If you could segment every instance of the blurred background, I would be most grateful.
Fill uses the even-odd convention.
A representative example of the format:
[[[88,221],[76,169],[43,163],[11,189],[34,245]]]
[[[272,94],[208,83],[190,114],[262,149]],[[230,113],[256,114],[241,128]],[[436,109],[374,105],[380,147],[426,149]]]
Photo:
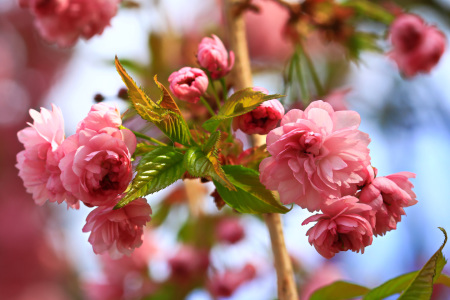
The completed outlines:
[[[204,214],[201,221],[192,221],[182,182],[147,198],[153,209],[153,220],[148,224],[144,244],[132,257],[116,261],[94,254],[88,240],[88,234],[80,232],[90,209],[84,206],[78,211],[48,203],[41,207],[36,205],[24,188],[15,166],[17,153],[22,149],[16,133],[30,122],[29,109],[49,108],[52,102],[61,108],[65,121],[66,136],[74,133],[77,125],[101,94],[107,104],[118,105],[123,113],[128,106],[118,93],[124,86],[114,67],[113,61],[116,54],[136,80],[152,95],[158,95],[152,80],[154,73],[165,84],[170,73],[186,65],[195,66],[197,46],[202,37],[215,34],[227,41],[220,1],[208,0],[125,1],[102,35],[79,41],[71,48],[59,48],[43,40],[35,27],[32,14],[12,0],[2,0],[0,5],[0,132],[3,139],[0,155],[0,299],[41,299],[45,300],[92,299],[276,299],[276,277],[272,264],[269,236],[264,223],[255,216],[238,214],[226,208],[219,211],[211,194],[215,188],[209,183],[198,189]],[[325,99],[337,107],[356,110],[362,117],[361,130],[370,134],[372,164],[382,176],[401,171],[411,171],[418,175],[413,181],[419,203],[408,209],[397,229],[375,239],[363,255],[351,252],[340,253],[330,260],[322,258],[308,242],[305,234],[309,227],[300,224],[311,214],[297,207],[282,217],[287,247],[292,257],[303,300],[315,286],[341,278],[372,287],[403,273],[419,269],[440,246],[444,238],[437,226],[450,230],[450,198],[446,189],[450,184],[447,172],[450,168],[450,57],[448,49],[430,74],[421,74],[409,79],[402,78],[395,64],[384,54],[390,46],[388,41],[376,42],[377,51],[345,45],[336,38],[325,42],[313,34],[305,42],[325,91],[309,94],[310,100]],[[286,80],[286,70],[295,51],[286,22],[292,19],[285,7],[275,1],[252,1],[257,8],[244,12],[255,86],[265,87],[272,93],[286,94],[285,107],[303,107],[304,98],[293,83]],[[434,24],[449,37],[450,7],[448,1],[390,1],[391,8],[398,5],[421,16],[430,24]],[[363,19],[351,24],[359,31],[385,36],[387,27],[381,23]],[[191,247],[196,235],[213,236],[215,240],[202,249]],[[450,299],[450,289],[437,285],[433,299]],[[202,227],[212,228],[207,232],[197,230]]]

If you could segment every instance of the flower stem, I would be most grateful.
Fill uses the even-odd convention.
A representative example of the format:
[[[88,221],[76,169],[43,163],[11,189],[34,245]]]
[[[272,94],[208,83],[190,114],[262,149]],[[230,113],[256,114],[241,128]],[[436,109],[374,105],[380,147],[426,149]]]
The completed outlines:
[[[227,89],[225,79],[223,76],[220,80],[222,87],[223,100],[224,102],[225,103],[227,99]],[[219,107],[220,109],[220,106]]]
[[[301,53],[302,53],[305,58],[308,68],[312,76],[313,81],[317,92],[318,96],[323,96],[324,90],[321,84],[316,70],[312,61],[312,60],[304,47],[300,44]]]
[[[305,78],[302,71],[301,56],[297,54],[294,56],[295,62],[295,69],[297,78],[300,84],[300,90],[302,101],[305,107],[309,104],[310,100],[310,96],[306,85]]]
[[[240,2],[235,0],[226,0],[224,2],[227,21],[226,27],[230,41],[231,47],[235,54],[235,64],[231,74],[234,81],[234,87],[237,90],[252,86],[252,78],[248,51],[245,32],[245,25],[242,13],[236,13],[236,6]],[[274,260],[277,275],[278,287],[278,296],[279,300],[298,300],[297,291],[293,275],[293,271],[290,258],[285,247],[280,216],[277,214],[266,214],[264,217],[271,237]],[[265,143],[265,136],[253,135],[252,140],[254,145],[261,145]]]
[[[211,74],[209,71],[206,71],[209,81],[209,86],[210,84],[211,88],[212,91],[218,107],[219,110],[221,106],[219,95],[218,97],[218,94],[214,84],[214,80],[212,79]]]
[[[215,116],[216,115],[214,111],[206,100],[202,95],[200,98],[200,99],[202,103],[207,109],[209,113],[213,116]]]
[[[168,145],[154,138],[138,132],[127,128],[121,125],[120,128],[121,129],[126,129],[131,131],[136,137],[144,139],[157,144],[161,146],[168,146]]]

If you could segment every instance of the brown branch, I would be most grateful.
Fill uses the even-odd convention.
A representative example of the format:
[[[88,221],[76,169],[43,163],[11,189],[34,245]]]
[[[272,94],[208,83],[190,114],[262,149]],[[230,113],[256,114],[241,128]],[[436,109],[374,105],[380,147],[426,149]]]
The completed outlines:
[[[236,0],[225,0],[225,10],[227,21],[227,30],[231,48],[235,54],[235,64],[233,68],[233,72],[231,77],[234,80],[233,85],[237,90],[252,86],[252,76],[246,38],[244,18],[242,13],[236,13],[236,7],[243,2]],[[264,218],[270,234],[275,266],[277,275],[278,291],[278,296],[279,300],[297,300],[298,296],[293,274],[292,264],[285,245],[280,216],[279,214],[265,214]],[[252,140],[254,145],[260,145],[265,144],[265,136],[257,135],[253,135]]]

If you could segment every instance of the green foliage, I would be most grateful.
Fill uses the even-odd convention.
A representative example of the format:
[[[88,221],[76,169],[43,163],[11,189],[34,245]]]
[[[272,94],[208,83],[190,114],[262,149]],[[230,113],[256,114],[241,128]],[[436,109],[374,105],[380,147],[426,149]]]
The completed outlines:
[[[191,137],[188,127],[177,105],[164,86],[158,82],[156,76],[154,79],[161,91],[162,95],[160,99],[157,103],[153,102],[145,93],[142,89],[137,86],[133,79],[129,76],[116,57],[115,62],[116,68],[118,72],[128,89],[129,98],[138,114],[144,119],[153,123],[173,141],[185,145],[189,145]]]
[[[257,171],[237,165],[227,165],[222,168],[231,182],[236,188],[235,192],[225,189],[218,181],[213,181],[219,194],[226,203],[233,208],[242,213],[285,213],[290,210],[283,205],[282,205],[272,192],[266,189],[261,183],[259,179],[259,174]]]
[[[367,293],[370,289],[366,287],[351,283],[343,281],[336,281],[336,282],[317,290],[311,295],[310,300],[344,300],[353,298],[358,297]]]
[[[202,127],[210,132],[215,132],[222,122],[223,121],[246,113],[251,111],[267,100],[276,99],[283,97],[282,95],[275,94],[271,95],[267,95],[259,91],[254,91],[253,88],[246,88],[236,92],[232,95],[229,98],[220,109],[216,116],[214,116],[203,124]]]
[[[198,177],[204,177],[209,176],[214,180],[219,182],[229,190],[235,190],[235,188],[229,180],[225,174],[219,162],[218,158],[214,154],[215,151],[206,154],[198,147],[192,147],[186,151],[184,159],[184,165],[188,172],[192,175]]]
[[[436,253],[432,256],[424,266],[418,273],[403,292],[398,299],[401,300],[427,300],[431,298],[433,287],[434,282],[441,272],[446,261],[442,253],[442,250],[445,245],[447,241],[447,235],[445,229],[438,227],[444,233],[445,239],[443,243]]]
[[[442,251],[447,241],[447,235],[445,229],[438,227],[444,234],[445,238],[442,245],[424,266],[421,270],[401,275],[386,282],[377,287],[370,290],[365,287],[351,283],[340,281],[335,282],[327,286],[321,288],[315,291],[310,299],[315,300],[321,299],[325,300],[330,299],[336,300],[343,299],[347,299],[364,296],[362,300],[380,300],[395,294],[402,293],[398,299],[402,300],[409,299],[413,300],[430,299],[433,288],[433,284],[444,284],[450,287],[450,277],[441,273],[446,261],[442,253]]]
[[[358,14],[363,16],[388,25],[396,18],[392,14],[382,7],[375,3],[367,0],[347,0],[342,3],[342,5],[354,8]]]
[[[121,208],[137,198],[156,192],[170,185],[180,178],[185,171],[183,164],[184,155],[178,151],[173,147],[160,146],[143,156],[136,169],[137,173],[125,197],[117,204],[115,208]]]
[[[349,59],[352,59],[358,61],[362,51],[369,51],[382,53],[382,49],[377,45],[377,41],[379,38],[379,36],[373,33],[363,32],[356,32],[348,39],[347,44]]]

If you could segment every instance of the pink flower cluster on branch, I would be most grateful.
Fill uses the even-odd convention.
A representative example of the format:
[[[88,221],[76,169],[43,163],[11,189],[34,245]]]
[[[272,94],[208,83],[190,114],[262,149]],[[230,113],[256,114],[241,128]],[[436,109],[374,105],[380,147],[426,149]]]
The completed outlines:
[[[264,159],[260,165],[260,181],[269,189],[278,191],[282,202],[286,204],[295,203],[311,212],[321,210],[323,214],[317,214],[305,220],[303,225],[313,222],[318,222],[307,233],[310,242],[320,254],[327,258],[333,257],[337,252],[350,250],[363,253],[365,247],[372,243],[373,235],[383,235],[388,231],[394,229],[405,213],[403,208],[418,203],[412,190],[413,185],[408,180],[416,175],[408,172],[403,172],[377,178],[373,168],[370,164],[370,159],[368,146],[370,139],[368,135],[358,130],[360,119],[359,114],[353,111],[334,111],[330,105],[322,101],[314,101],[304,111],[293,109],[284,116],[279,127],[270,131],[267,137],[267,150],[272,156]]]
[[[395,61],[403,74],[407,77],[411,77],[421,72],[428,73],[436,66],[445,50],[446,40],[444,34],[435,27],[427,25],[419,16],[411,14],[402,14],[393,22],[390,28],[390,37],[393,47],[392,51],[389,52],[389,57]]]
[[[150,220],[151,207],[142,199],[118,210],[113,210],[132,178],[131,156],[136,148],[136,138],[132,132],[127,129],[119,129],[122,123],[118,109],[101,103],[93,105],[87,117],[80,122],[74,135],[64,138],[64,125],[61,111],[55,105],[52,112],[42,108],[40,113],[30,110],[34,123],[18,133],[19,140],[24,144],[25,149],[17,155],[17,168],[27,190],[33,194],[33,198],[37,204],[43,205],[47,201],[61,203],[65,201],[69,207],[79,209],[79,200],[87,206],[98,206],[88,217],[84,231],[91,231],[90,241],[96,254],[104,252],[128,254],[142,243],[143,226]]]
[[[98,34],[102,34],[103,30],[109,25],[111,18],[116,15],[120,0],[67,0],[63,1],[57,0],[19,0],[19,4],[23,7],[28,7],[35,18],[35,24],[41,36],[50,43],[56,43],[61,47],[68,47],[73,46],[80,37],[89,39]]]

